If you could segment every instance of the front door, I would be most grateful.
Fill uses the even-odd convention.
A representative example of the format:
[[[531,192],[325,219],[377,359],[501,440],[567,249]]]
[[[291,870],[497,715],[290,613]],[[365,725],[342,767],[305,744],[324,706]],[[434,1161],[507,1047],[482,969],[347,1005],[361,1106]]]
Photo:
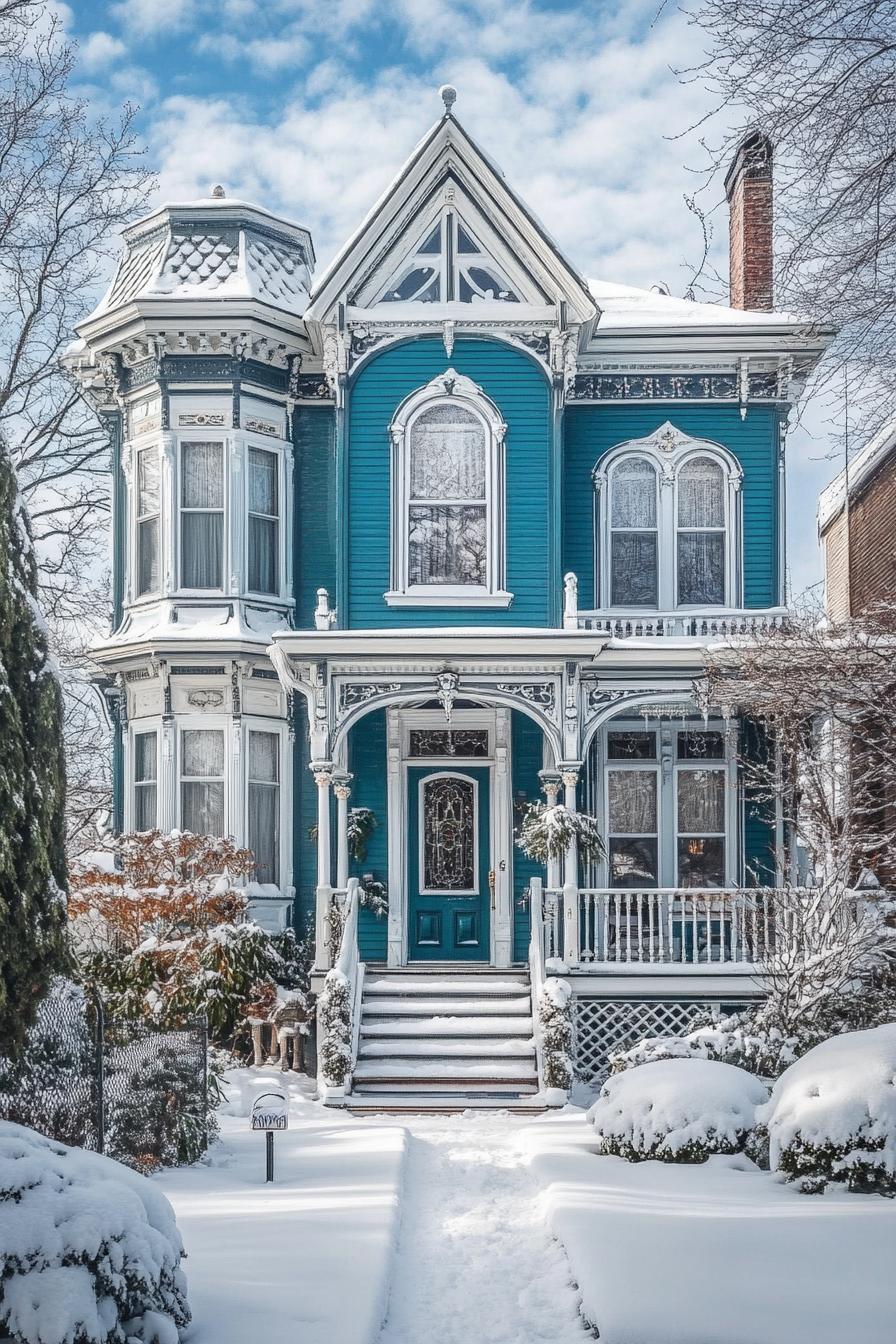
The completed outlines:
[[[408,769],[408,956],[410,961],[488,961],[490,953],[489,820],[490,769],[481,766],[454,770],[414,767]]]

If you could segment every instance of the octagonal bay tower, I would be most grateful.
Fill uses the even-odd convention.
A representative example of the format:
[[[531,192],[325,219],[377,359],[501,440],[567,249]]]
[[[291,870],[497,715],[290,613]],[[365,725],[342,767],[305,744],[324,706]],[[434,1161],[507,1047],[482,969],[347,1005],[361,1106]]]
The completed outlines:
[[[110,430],[113,456],[113,632],[95,649],[114,726],[114,829],[174,828],[231,836],[257,853],[257,881],[250,887],[254,916],[269,927],[283,927],[291,917],[292,884],[291,826],[284,777],[291,764],[289,699],[266,655],[272,632],[289,624],[293,598],[292,551],[293,451],[291,411],[297,397],[321,382],[298,371],[310,349],[302,322],[314,259],[309,231],[216,190],[212,198],[161,207],[125,232],[123,256],[106,297],[81,327],[66,362]]]

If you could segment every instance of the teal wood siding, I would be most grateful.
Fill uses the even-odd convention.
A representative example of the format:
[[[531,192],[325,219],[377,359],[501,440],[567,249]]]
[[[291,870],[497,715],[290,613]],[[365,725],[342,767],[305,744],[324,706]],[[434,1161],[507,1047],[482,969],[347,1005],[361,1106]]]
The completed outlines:
[[[775,827],[774,806],[770,800],[756,797],[756,792],[745,785],[743,809],[744,843],[744,879],[747,886],[775,885]],[[740,753],[742,760],[760,762],[768,748],[767,734],[762,724],[754,721],[745,721],[740,728]]]
[[[295,909],[295,926],[301,937],[314,925],[317,866],[316,843],[308,833],[317,822],[317,788],[308,765],[310,757],[306,700],[300,693],[293,693],[295,735],[293,746],[293,880],[296,892]]]
[[[362,862],[350,861],[350,875],[360,877],[366,873],[372,873],[376,879],[385,883],[388,879],[386,713],[381,710],[371,712],[358,722],[349,734],[349,768],[354,776],[349,807],[368,807],[375,813],[377,825],[368,842],[366,858]],[[366,962],[386,961],[387,952],[387,916],[377,917],[368,909],[362,907],[359,914],[359,947],[361,959]]]
[[[457,340],[449,360],[440,339],[424,338],[390,348],[364,366],[350,389],[346,451],[348,482],[348,619],[343,623],[353,627],[418,627],[438,625],[536,626],[548,624],[552,591],[559,590],[560,576],[551,574],[552,436],[549,387],[543,373],[527,355],[502,343],[470,339]],[[506,588],[515,595],[509,609],[447,608],[390,608],[383,599],[390,586],[390,423],[404,398],[450,367],[474,380],[497,405],[508,427],[506,437]]]
[[[647,437],[668,419],[686,434],[720,443],[738,459],[745,473],[742,488],[744,597],[746,607],[776,606],[779,600],[778,549],[778,416],[774,407],[751,407],[743,421],[737,406],[685,406],[668,404],[656,406],[571,406],[565,413],[562,560],[563,570],[577,574],[580,608],[594,608],[594,498],[591,472],[605,453],[627,439]]]
[[[333,407],[299,405],[294,413],[294,447],[295,451],[294,568],[295,623],[298,628],[313,628],[317,588],[327,587],[332,605],[336,603],[336,492],[335,413]]]
[[[511,717],[512,797],[514,838],[518,833],[523,811],[527,803],[539,800],[542,796],[538,773],[543,764],[543,736],[540,727],[524,714],[513,710]],[[513,844],[513,960],[524,963],[528,958],[530,922],[528,902],[524,900],[524,894],[532,876],[544,876],[544,866],[528,858]]]

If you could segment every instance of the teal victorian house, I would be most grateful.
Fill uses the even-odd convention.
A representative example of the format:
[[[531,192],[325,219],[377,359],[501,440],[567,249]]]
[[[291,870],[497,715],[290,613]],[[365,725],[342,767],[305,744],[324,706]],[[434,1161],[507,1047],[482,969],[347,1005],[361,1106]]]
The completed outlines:
[[[759,135],[745,141],[730,172],[732,308],[583,279],[452,113],[453,91],[444,90],[446,110],[327,270],[316,277],[308,231],[226,195],[164,207],[129,229],[115,281],[68,357],[87,394],[108,420],[114,443],[115,629],[96,651],[116,713],[117,826],[231,834],[257,853],[252,911],[261,922],[314,927],[319,977],[335,960],[344,916],[353,946],[340,948],[354,994],[353,1098],[523,1099],[539,1086],[528,998],[545,962],[574,989],[578,1068],[593,1077],[613,1046],[646,1029],[676,1029],[696,1004],[736,1003],[749,996],[772,897],[750,898],[748,889],[780,883],[781,821],[751,800],[738,771],[739,747],[760,735],[757,726],[696,712],[691,690],[706,645],[781,619],[784,606],[784,489],[786,417],[826,338],[771,310],[771,149]],[[524,806],[545,796],[598,817],[608,852],[601,864],[580,863],[574,848],[542,869],[514,844]],[[356,879],[388,890],[388,911],[358,901]]]

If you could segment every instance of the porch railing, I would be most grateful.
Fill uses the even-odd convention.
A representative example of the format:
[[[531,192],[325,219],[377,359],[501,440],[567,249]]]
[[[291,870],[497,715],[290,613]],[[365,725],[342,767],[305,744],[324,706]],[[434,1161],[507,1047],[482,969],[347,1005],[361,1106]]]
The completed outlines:
[[[710,889],[652,889],[578,889],[578,910],[578,948],[562,947],[564,890],[547,890],[544,894],[543,933],[545,959],[562,955],[570,965],[753,965],[765,960],[773,949],[778,892],[770,888]]]
[[[754,610],[735,610],[710,614],[688,613],[660,613],[608,614],[595,611],[577,612],[577,627],[618,638],[727,638],[781,626],[787,617],[783,608],[758,612]]]

